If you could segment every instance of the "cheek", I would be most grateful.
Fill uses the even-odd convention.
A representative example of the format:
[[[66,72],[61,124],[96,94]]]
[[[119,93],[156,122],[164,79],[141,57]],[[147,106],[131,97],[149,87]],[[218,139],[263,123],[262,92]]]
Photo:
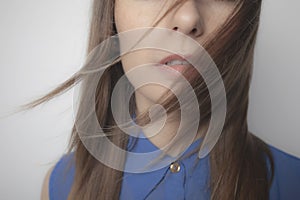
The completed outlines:
[[[143,60],[145,63],[146,59],[147,61],[145,53],[142,51],[134,51],[136,52],[131,52],[126,54],[121,57],[121,61],[123,66],[124,72],[127,72],[135,67],[139,66],[139,65],[143,64]]]
[[[216,29],[222,26],[229,17],[233,11],[235,7],[236,6],[232,3],[228,3],[228,2],[225,4],[221,4],[223,5],[217,6],[215,8],[215,13],[218,13],[212,16],[214,16],[210,22],[211,25],[215,27],[215,29]]]
[[[120,1],[124,1],[116,3],[115,8],[114,14],[115,18],[115,22],[117,30],[117,32],[121,32],[139,27],[143,25],[147,22],[147,18],[145,16],[141,17],[138,16],[142,16],[142,13],[140,13],[140,10],[134,6],[128,5],[127,6],[126,0],[117,0]]]
[[[117,30],[119,32],[141,27],[147,27],[152,26],[153,23],[160,14],[162,14],[162,9],[163,1],[151,0],[116,0],[115,3],[114,13]]]
[[[114,13],[115,22],[117,33],[119,33],[141,27],[146,25],[149,17],[148,17],[144,15],[142,17],[141,9],[138,8],[141,6],[137,6],[132,0],[116,0],[115,4]],[[134,52],[130,53],[126,52],[126,56],[122,56],[121,60],[123,67],[124,71],[126,72],[133,68],[133,67],[138,65],[141,64],[137,58],[143,58],[144,56],[142,53],[138,52]],[[120,45],[123,46],[126,44],[126,41],[120,41]]]
[[[114,12],[115,22],[117,33],[119,33],[130,30],[143,27],[150,27],[153,22],[157,12],[157,8],[150,5],[156,5],[152,2],[151,4],[144,1],[128,0],[116,0],[115,5]],[[126,46],[126,41],[120,41],[121,49],[122,54],[126,53],[126,57],[125,55],[121,57],[121,61],[123,66],[124,71],[126,72],[135,67],[145,63],[145,62],[149,61],[149,55],[152,55],[147,50],[131,52],[123,52],[122,46]],[[137,38],[133,38],[134,40]]]

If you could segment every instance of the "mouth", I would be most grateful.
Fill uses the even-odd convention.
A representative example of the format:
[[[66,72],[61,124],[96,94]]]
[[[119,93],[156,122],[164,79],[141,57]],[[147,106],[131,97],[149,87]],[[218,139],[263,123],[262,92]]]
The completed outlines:
[[[184,58],[188,58],[190,56],[185,56],[183,57],[176,54],[174,54],[169,56],[168,56],[164,58],[160,61],[160,64],[170,68],[181,73],[186,69],[189,67],[191,67],[191,64]]]

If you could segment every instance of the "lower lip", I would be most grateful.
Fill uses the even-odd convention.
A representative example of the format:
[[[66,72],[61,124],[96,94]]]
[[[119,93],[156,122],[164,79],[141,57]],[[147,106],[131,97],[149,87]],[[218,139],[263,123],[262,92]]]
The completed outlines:
[[[188,66],[186,65],[174,65],[170,66],[168,65],[164,65],[161,67],[165,70],[167,70],[177,74],[175,71],[176,71],[182,74],[184,71]]]

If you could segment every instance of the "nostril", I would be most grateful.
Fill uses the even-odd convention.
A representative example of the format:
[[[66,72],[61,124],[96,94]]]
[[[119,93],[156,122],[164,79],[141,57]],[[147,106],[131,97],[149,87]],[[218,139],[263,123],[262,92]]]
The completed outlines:
[[[197,33],[197,29],[195,28],[193,28],[191,32],[191,34],[196,34]]]
[[[176,31],[178,30],[178,27],[174,27],[173,30]]]

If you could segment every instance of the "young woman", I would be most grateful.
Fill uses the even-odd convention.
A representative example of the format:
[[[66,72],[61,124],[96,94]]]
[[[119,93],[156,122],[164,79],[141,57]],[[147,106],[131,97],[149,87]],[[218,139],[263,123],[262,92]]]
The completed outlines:
[[[213,102],[208,83],[190,65],[187,58],[169,53],[147,49],[132,52],[121,56],[119,61],[111,62],[100,77],[95,71],[95,55],[105,55],[104,51],[94,53],[86,66],[54,91],[30,105],[35,106],[65,91],[80,81],[84,82],[78,108],[76,122],[73,128],[70,144],[70,152],[62,157],[60,161],[50,170],[46,177],[42,194],[42,199],[90,199],[212,199],[216,200],[249,199],[300,199],[300,160],[280,151],[265,143],[248,131],[247,122],[248,97],[253,61],[253,53],[259,21],[261,0],[240,0],[226,1],[204,0],[167,0],[94,0],[88,51],[89,54],[104,41],[116,34],[144,27],[155,27],[182,34],[201,45],[210,55],[220,74],[226,93],[226,115],[221,134],[211,138],[217,139],[206,154],[201,156],[203,145],[207,140],[212,113]],[[149,76],[155,77],[165,72],[151,74],[145,73],[129,74],[136,66],[155,62],[162,64],[186,78],[195,92],[201,112],[195,135],[190,136],[188,131],[177,138],[174,133],[179,127],[178,117],[184,110],[167,88],[157,84],[150,84],[139,88],[136,80],[145,79]],[[133,97],[129,99],[129,112],[137,124],[146,125],[149,121],[147,110],[159,102],[172,118],[172,120],[167,119],[165,125],[153,137],[150,129],[142,129],[138,138],[124,133],[114,117],[114,111],[121,113],[125,112],[118,103],[109,106],[114,94],[114,87],[118,85],[118,80],[125,74],[128,79],[124,80],[135,89]],[[93,126],[92,118],[88,117],[82,122],[90,107],[95,108],[96,120],[104,130],[100,138],[108,138],[110,142],[127,151],[124,155],[103,143],[92,143],[100,137],[88,137],[97,131]],[[150,152],[163,149],[163,154],[152,159],[141,168],[148,167],[145,171],[137,171],[131,170],[141,162],[129,158],[128,152],[141,153]],[[156,164],[164,161],[162,157],[173,157],[159,167],[155,168]],[[195,122],[188,120],[185,131]],[[111,162],[117,163],[121,167],[110,166]],[[155,69],[149,67],[147,72],[152,73]],[[120,42],[118,48],[124,48],[124,43]],[[218,103],[217,110],[221,108],[222,101]],[[123,89],[124,96],[130,90]],[[169,39],[166,44],[175,42]],[[108,45],[111,49],[117,46]],[[197,106],[191,109],[198,111]]]

